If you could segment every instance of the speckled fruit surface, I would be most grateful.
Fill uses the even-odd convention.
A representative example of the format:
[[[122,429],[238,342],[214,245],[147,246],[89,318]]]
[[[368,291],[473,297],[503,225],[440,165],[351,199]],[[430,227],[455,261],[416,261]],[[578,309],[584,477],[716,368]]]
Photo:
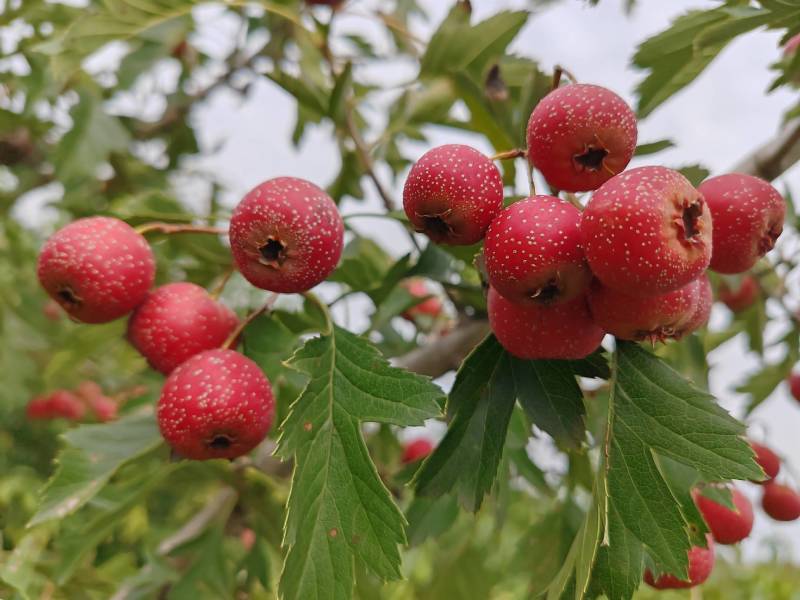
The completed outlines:
[[[107,217],[90,217],[73,222],[58,231],[46,241],[39,254],[37,272],[40,283],[51,297],[74,319],[87,323],[102,323],[112,321],[129,313],[142,301],[154,281],[155,265],[153,254],[145,238],[123,221]]]
[[[511,354],[521,359],[578,359],[589,355],[599,346],[604,336],[604,332],[592,319],[587,306],[585,296],[581,296],[569,302],[552,306],[530,305],[520,305],[509,301],[491,287],[488,294],[488,311],[490,326],[501,345]]]
[[[581,246],[580,224],[581,212],[568,202],[549,196],[539,195],[516,202],[503,210],[491,224],[486,235],[484,247],[485,264],[490,285],[508,299],[518,303],[543,304],[555,304],[571,300],[585,292],[591,280],[591,274]]]
[[[322,189],[305,180],[289,177],[281,177],[266,181],[249,192],[236,207],[230,222],[229,235],[233,256],[242,275],[254,286],[275,292],[292,293],[307,291],[325,279],[337,266],[343,247],[344,225],[335,203]]]
[[[483,239],[486,229],[502,208],[503,198],[503,185],[500,172],[490,159],[473,148],[464,145],[450,144],[434,148],[425,153],[411,168],[403,189],[403,203],[406,214],[416,230],[425,234],[434,242],[453,245],[471,245]]]
[[[203,351],[220,347],[237,327],[238,320],[233,311],[211,297],[204,288],[188,282],[169,283],[151,291],[129,319],[127,332],[128,340],[147,360],[154,369],[166,374],[190,357]]]
[[[604,285],[629,294],[654,295],[679,289],[698,277],[708,266],[711,256],[712,222],[708,207],[700,194],[682,174],[664,167],[651,166],[631,169],[609,180],[593,194],[582,215],[581,225],[582,245],[592,271]]]
[[[585,84],[572,84],[554,90],[539,102],[531,114],[527,129],[527,141],[530,161],[543,175],[549,184],[561,190],[574,192],[594,190],[610,178],[624,170],[634,153],[637,139],[637,127],[635,115],[623,99],[613,92],[600,86]]]
[[[269,381],[254,361],[232,350],[215,349],[203,352],[192,357],[175,369],[166,380],[157,406],[157,416],[160,430],[164,438],[179,455],[191,459],[234,458],[249,452],[265,438],[274,418],[274,398]]]
[[[694,283],[696,290],[695,307],[691,316],[683,329],[682,335],[686,335],[695,331],[706,325],[710,317],[713,304],[713,293],[711,283],[707,275],[704,272]]]
[[[744,174],[732,173],[711,178],[703,182],[698,188],[706,200],[713,220],[713,251],[710,264],[712,270],[725,274],[741,273],[749,269],[774,246],[782,231],[786,208],[784,199],[774,187],[762,179]]]

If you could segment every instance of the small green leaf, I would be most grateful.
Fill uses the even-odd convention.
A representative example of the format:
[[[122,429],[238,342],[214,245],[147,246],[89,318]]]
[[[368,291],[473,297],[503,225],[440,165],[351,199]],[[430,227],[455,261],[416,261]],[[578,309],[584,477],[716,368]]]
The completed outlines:
[[[702,181],[706,179],[710,173],[710,171],[701,165],[689,165],[676,169],[682,174],[691,182],[693,186],[698,186]]]
[[[675,143],[669,139],[664,139],[653,142],[640,144],[636,148],[634,156],[642,156],[654,154],[669,148],[675,147]]]

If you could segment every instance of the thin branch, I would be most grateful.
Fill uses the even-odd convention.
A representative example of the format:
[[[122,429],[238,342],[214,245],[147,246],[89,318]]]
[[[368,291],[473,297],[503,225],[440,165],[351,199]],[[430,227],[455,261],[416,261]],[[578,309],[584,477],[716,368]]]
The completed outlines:
[[[204,233],[222,235],[228,233],[226,228],[206,226],[177,224],[173,224],[160,222],[153,222],[144,224],[136,228],[136,231],[141,234],[156,232],[167,234],[188,233]]]
[[[490,157],[490,160],[507,160],[514,159],[527,156],[527,151],[524,149],[518,149],[514,149],[498,153]]]
[[[356,148],[356,152],[363,167],[372,181],[383,202],[383,204],[388,213],[396,210],[397,204],[391,194],[384,186],[378,177],[375,170],[375,166],[367,148],[367,145],[356,125],[353,116],[352,108],[348,105],[345,112],[345,120],[348,132]]]
[[[279,294],[273,292],[267,300],[264,305],[249,314],[246,318],[242,320],[236,328],[222,345],[222,348],[226,349],[230,349],[233,347],[245,328],[259,316],[264,313],[270,311],[278,298]]]
[[[800,160],[800,119],[797,119],[784,129],[780,134],[738,163],[731,171],[754,175],[769,181],[774,180]]]

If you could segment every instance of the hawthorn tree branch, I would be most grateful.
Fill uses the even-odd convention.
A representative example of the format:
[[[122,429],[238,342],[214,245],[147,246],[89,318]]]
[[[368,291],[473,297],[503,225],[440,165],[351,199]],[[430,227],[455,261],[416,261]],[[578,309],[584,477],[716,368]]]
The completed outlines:
[[[418,373],[436,378],[458,367],[463,360],[489,331],[488,321],[484,319],[463,320],[447,335],[395,359],[396,365]],[[790,123],[771,140],[741,160],[731,171],[754,175],[770,181],[774,180],[800,160],[800,118]]]

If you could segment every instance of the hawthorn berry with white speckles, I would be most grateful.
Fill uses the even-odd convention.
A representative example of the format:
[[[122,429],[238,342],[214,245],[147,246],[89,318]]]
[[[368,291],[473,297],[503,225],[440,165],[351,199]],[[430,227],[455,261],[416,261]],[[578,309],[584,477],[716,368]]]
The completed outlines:
[[[693,546],[688,552],[688,579],[684,580],[672,574],[665,573],[656,577],[649,569],[645,569],[644,580],[649,586],[659,590],[670,589],[685,589],[695,587],[705,582],[709,577],[713,569],[715,561],[715,552],[713,539],[709,533],[706,537],[708,547]]]
[[[404,210],[416,231],[423,233],[436,243],[455,245],[471,245],[483,239],[486,229],[503,207],[503,182],[499,171],[490,159],[473,148],[463,145],[451,144],[437,147],[425,153],[412,167],[405,183],[403,194]]]
[[[750,175],[734,173],[710,178],[697,187],[703,195],[709,207],[714,225],[713,238],[713,250],[710,267],[714,271],[727,274],[741,273],[749,269],[772,248],[782,232],[786,208],[784,199],[778,191],[766,181]]]
[[[309,290],[324,280],[337,267],[343,247],[344,225],[335,203],[322,189],[305,180],[289,177],[279,177],[262,183],[247,194],[235,209],[230,222],[229,235],[232,253],[242,275],[255,287],[275,292],[297,293]]]
[[[486,235],[484,247],[485,265],[490,285],[510,301],[526,304],[556,304],[572,300],[586,291],[592,277],[580,244],[580,211],[571,204],[556,197],[539,195],[515,203],[504,209],[491,224]]]
[[[238,326],[238,320],[233,311],[211,297],[204,288],[188,282],[169,283],[151,291],[129,319],[127,334],[128,340],[146,359],[153,368],[168,375],[174,368],[192,356],[202,351],[220,347]]]
[[[216,349],[206,351],[189,358],[170,374],[163,387],[157,409],[157,416],[161,434],[170,446],[181,456],[197,460],[238,457],[250,451],[264,439],[272,423],[274,415],[274,401],[270,382],[255,362],[233,350]]]
[[[629,294],[656,295],[679,289],[695,279],[707,268],[711,257],[712,237],[712,219],[707,205],[702,196],[681,173],[664,167],[651,166],[631,169],[609,180],[594,193],[582,214],[581,223],[582,245],[591,270],[604,285]]]
[[[710,280],[705,272],[695,281],[696,291],[695,308],[690,318],[684,327],[683,336],[691,333],[705,326],[709,320],[713,303],[713,294]]]
[[[131,312],[143,300],[155,277],[155,263],[152,251],[145,238],[123,221],[108,217],[91,217],[74,221],[58,231],[45,242],[39,255],[37,273],[40,283],[50,296],[74,319],[86,323],[103,323],[115,320]]]
[[[510,354],[523,359],[578,359],[586,357],[598,348],[604,336],[604,331],[594,323],[588,309],[585,296],[581,296],[569,302],[551,306],[516,304],[499,294],[495,289],[490,287],[488,295],[488,315],[491,328],[499,342]]]
[[[735,509],[729,508],[697,492],[693,493],[695,502],[711,532],[715,542],[725,545],[736,544],[749,536],[752,530],[754,521],[754,514],[752,505],[749,499],[737,489],[732,488],[732,499]]]
[[[698,296],[698,282],[694,281],[675,291],[653,296],[635,296],[604,286],[595,280],[592,285],[588,296],[590,311],[595,322],[606,331],[620,339],[636,341],[648,340],[652,342],[681,338],[687,331],[689,323],[696,312]]]
[[[539,102],[531,114],[527,129],[528,156],[530,161],[542,174],[551,186],[561,190],[573,192],[594,190],[610,178],[624,170],[634,153],[637,139],[637,125],[635,115],[622,98],[606,88],[587,84],[571,84],[552,91]]]

